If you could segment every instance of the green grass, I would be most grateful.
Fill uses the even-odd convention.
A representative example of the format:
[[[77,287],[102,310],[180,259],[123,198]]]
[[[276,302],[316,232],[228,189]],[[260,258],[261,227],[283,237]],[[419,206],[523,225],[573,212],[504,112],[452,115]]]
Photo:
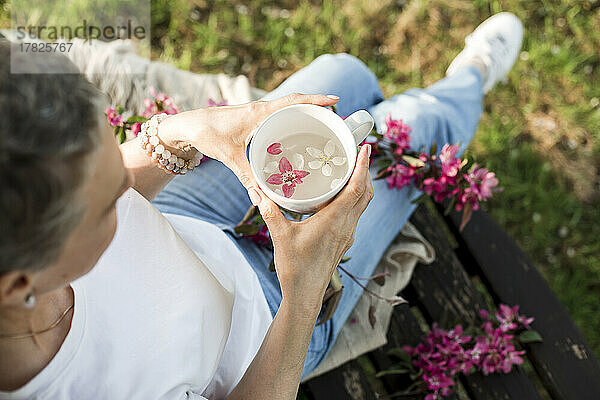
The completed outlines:
[[[348,52],[362,59],[378,77],[384,93],[389,96],[413,87],[426,86],[443,77],[446,67],[463,46],[464,37],[480,22],[495,12],[512,11],[523,20],[526,31],[521,57],[505,83],[492,90],[485,98],[485,114],[469,153],[497,173],[504,190],[484,206],[534,260],[571,314],[596,353],[600,355],[600,219],[600,30],[600,0],[507,0],[503,1],[423,0],[370,1],[366,0],[280,1],[276,7],[270,1],[256,0],[241,2],[217,0],[152,0],[152,57],[195,72],[246,74],[254,86],[269,90],[322,53]]]

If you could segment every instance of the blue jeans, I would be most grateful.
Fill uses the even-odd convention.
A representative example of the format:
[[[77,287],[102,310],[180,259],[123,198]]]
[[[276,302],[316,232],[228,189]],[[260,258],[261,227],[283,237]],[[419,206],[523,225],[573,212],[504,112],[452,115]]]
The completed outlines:
[[[265,96],[263,100],[270,100],[295,92],[310,94],[334,94],[340,97],[336,110],[343,117],[359,109],[366,109],[374,117],[379,133],[385,132],[385,117],[390,112],[393,119],[401,119],[412,127],[411,147],[416,150],[429,147],[435,141],[440,147],[446,143],[461,143],[461,152],[465,149],[476,131],[482,110],[482,80],[479,72],[473,67],[466,67],[426,89],[413,89],[385,100],[374,74],[358,59],[347,54],[326,54],[315,59],[311,64],[292,75],[276,89]],[[271,251],[235,234],[232,229],[240,221],[251,204],[246,191],[231,171],[218,161],[209,160],[189,174],[175,177],[152,202],[162,212],[189,216],[210,222],[221,228],[234,242],[256,272],[272,314],[276,313],[282,297],[276,274],[268,269],[273,255]],[[384,180],[373,182],[375,196],[358,222],[354,244],[347,254],[351,259],[343,266],[358,276],[370,276],[385,251],[397,235],[416,207],[411,201],[420,195],[417,189],[389,190]],[[361,294],[362,289],[342,273],[343,294],[333,318],[321,325],[315,327],[308,349],[302,377],[312,371],[325,357]]]

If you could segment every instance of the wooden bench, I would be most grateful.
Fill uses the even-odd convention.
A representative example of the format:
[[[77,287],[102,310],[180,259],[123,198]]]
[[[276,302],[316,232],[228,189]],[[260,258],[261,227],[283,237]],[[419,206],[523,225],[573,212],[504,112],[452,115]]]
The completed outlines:
[[[507,399],[528,400],[543,399],[600,400],[600,364],[564,307],[530,260],[509,236],[484,212],[476,212],[463,232],[459,234],[460,214],[453,213],[446,217],[431,204],[421,204],[411,218],[412,222],[436,249],[437,259],[432,265],[420,265],[416,268],[410,284],[402,294],[409,301],[409,305],[396,306],[390,324],[387,345],[307,382],[300,387],[299,398],[311,400],[374,399],[422,399],[423,394],[405,393],[411,383],[405,375],[387,375],[380,378],[375,377],[376,372],[389,368],[394,362],[388,354],[388,350],[406,345],[416,345],[427,328],[434,322],[460,321],[465,325],[474,320],[479,309],[495,304],[519,305],[522,313],[536,318],[532,326],[543,336],[543,342],[527,345],[527,361],[509,374],[493,374],[485,377],[479,373],[461,377],[454,394],[448,399]]]

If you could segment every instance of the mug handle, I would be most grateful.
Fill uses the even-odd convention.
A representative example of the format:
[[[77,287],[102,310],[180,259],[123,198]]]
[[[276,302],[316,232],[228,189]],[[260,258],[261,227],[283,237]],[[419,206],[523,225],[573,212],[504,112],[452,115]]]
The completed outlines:
[[[374,125],[374,120],[370,114],[365,110],[358,110],[346,118],[345,117],[344,121],[349,128],[354,138],[356,144],[358,145],[364,141],[370,133]]]

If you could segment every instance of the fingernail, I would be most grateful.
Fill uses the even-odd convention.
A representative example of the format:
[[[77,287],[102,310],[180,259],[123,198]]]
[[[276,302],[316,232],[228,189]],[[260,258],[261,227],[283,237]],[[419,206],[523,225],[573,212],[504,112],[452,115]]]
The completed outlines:
[[[257,206],[261,201],[261,197],[257,190],[253,188],[251,188],[248,190],[248,194],[251,201],[254,206]]]
[[[327,97],[334,100],[338,100],[339,98],[338,96],[334,95],[326,95],[326,97]]]
[[[371,145],[369,144],[367,144],[368,157],[370,157],[372,149]]]

